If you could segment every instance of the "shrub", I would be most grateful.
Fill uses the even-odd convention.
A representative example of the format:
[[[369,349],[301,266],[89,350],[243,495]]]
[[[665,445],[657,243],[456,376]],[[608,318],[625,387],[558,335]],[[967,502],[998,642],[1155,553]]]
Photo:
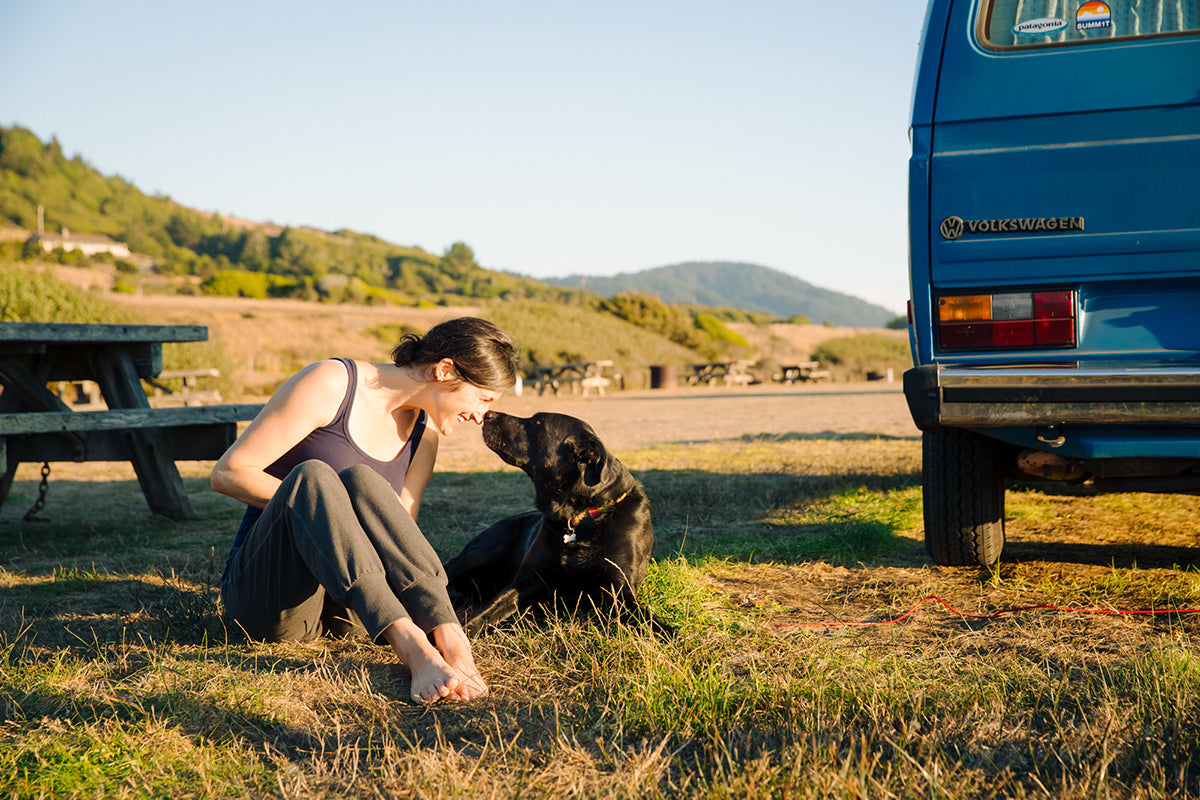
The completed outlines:
[[[891,367],[895,373],[911,367],[911,357],[907,339],[892,335],[877,333],[870,333],[854,336],[829,339],[815,347],[812,358],[836,369],[842,377],[864,378],[868,372],[882,372]]]
[[[95,295],[64,283],[44,273],[0,263],[0,321],[31,322],[67,322],[119,324],[132,322],[131,314]]]
[[[710,338],[719,343],[735,347],[749,349],[750,345],[743,337],[732,330],[721,321],[711,314],[700,313],[695,316],[695,325],[707,334]]]
[[[214,295],[263,299],[268,296],[269,282],[267,274],[238,270],[221,270],[202,283],[201,288],[204,294]]]
[[[637,326],[661,335],[673,342],[688,347],[695,348],[702,342],[689,312],[685,308],[668,304],[654,296],[628,290],[600,303],[601,309]]]
[[[106,324],[134,324],[140,322],[132,313],[108,300],[60,281],[48,274],[0,262],[0,322],[50,322]],[[215,343],[207,342],[165,343],[163,350],[165,369],[183,369],[213,366],[221,371],[221,378],[211,380],[209,387],[219,390],[228,398],[236,389],[232,377],[235,365]]]

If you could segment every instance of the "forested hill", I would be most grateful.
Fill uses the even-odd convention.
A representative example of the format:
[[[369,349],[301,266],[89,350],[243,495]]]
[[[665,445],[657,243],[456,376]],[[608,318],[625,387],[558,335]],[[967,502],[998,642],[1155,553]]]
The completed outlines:
[[[468,245],[456,243],[439,256],[419,248],[392,244],[374,236],[345,229],[333,232],[242,221],[184,207],[166,196],[148,196],[121,177],[102,175],[80,156],[66,157],[57,139],[44,144],[29,129],[0,127],[0,226],[12,225],[35,232],[39,205],[44,209],[44,230],[55,233],[64,228],[75,234],[103,234],[126,244],[143,261],[152,260],[156,274],[200,277],[203,292],[263,297],[271,296],[358,302],[440,302],[508,296],[561,300],[567,290],[503,272],[482,269]],[[31,258],[35,250],[17,255]]]
[[[768,313],[776,318],[789,319],[801,314],[812,322],[857,327],[883,327],[896,317],[896,313],[853,296],[817,287],[791,275],[761,265],[733,262],[689,262],[607,277],[572,275],[567,277],[546,279],[550,283],[572,288],[581,288],[606,297],[629,290],[656,295],[665,302],[735,308]]]

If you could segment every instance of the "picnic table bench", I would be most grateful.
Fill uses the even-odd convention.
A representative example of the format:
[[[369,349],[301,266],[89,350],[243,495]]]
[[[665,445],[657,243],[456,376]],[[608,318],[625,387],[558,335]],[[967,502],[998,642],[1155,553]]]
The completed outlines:
[[[193,369],[163,370],[157,377],[146,380],[155,388],[149,399],[151,407],[207,405],[221,403],[223,399],[218,389],[200,389],[199,378],[220,378],[220,370],[213,368],[197,368]],[[167,385],[166,381],[182,381],[182,387],[177,389]]]
[[[151,407],[207,405],[221,403],[223,399],[219,389],[200,389],[199,379],[207,377],[215,378],[221,376],[217,368],[197,368],[195,369],[163,370],[156,378],[143,379],[154,388],[148,400]],[[73,411],[104,410],[107,406],[102,398],[99,385],[95,381],[85,380],[58,381],[57,394]],[[181,387],[169,386],[167,381],[181,380]]]
[[[808,361],[790,365],[781,365],[781,374],[775,377],[778,382],[790,384],[800,381],[813,381],[828,380],[830,376],[830,371],[819,369],[819,361]]]
[[[152,408],[142,383],[162,376],[162,343],[206,341],[207,327],[180,325],[118,325],[21,322],[0,324],[0,500],[0,507],[7,498],[19,463],[65,461],[130,461],[152,512],[176,519],[196,518],[175,463],[179,460],[209,460],[218,458],[237,436],[237,422],[252,419],[262,407],[258,403],[164,408]],[[48,385],[59,381],[95,381],[108,409],[74,412]]]

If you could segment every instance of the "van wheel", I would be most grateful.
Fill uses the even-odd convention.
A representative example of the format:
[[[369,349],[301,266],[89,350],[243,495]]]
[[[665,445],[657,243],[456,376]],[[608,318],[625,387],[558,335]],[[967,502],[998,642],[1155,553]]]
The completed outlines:
[[[998,560],[1004,544],[1004,475],[1001,469],[998,449],[994,440],[968,431],[950,428],[923,433],[923,501],[926,549],[936,563],[951,566],[992,565]]]

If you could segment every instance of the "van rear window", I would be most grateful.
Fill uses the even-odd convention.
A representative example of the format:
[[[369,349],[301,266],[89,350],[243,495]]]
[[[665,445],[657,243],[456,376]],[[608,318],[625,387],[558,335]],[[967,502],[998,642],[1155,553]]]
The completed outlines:
[[[1196,0],[1112,0],[1108,2],[1073,0],[982,0],[978,37],[983,45],[996,49],[1076,45],[1123,39],[1152,37],[1200,31],[1200,2]]]

